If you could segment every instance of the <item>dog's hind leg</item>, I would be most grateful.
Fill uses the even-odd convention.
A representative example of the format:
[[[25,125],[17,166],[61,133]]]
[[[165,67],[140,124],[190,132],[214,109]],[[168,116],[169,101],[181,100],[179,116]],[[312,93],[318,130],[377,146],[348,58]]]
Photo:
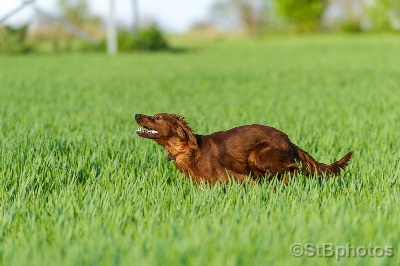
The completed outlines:
[[[290,176],[295,173],[299,166],[295,163],[294,158],[289,147],[287,150],[274,147],[268,143],[259,143],[250,153],[248,159],[248,163],[251,169],[253,175],[258,176],[266,175],[274,176],[276,175],[281,176],[289,174]]]

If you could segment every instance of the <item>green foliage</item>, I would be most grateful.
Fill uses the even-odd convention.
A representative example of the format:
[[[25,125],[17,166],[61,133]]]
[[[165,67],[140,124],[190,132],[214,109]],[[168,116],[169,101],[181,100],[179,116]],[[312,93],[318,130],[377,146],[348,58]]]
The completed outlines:
[[[137,45],[138,49],[147,50],[160,50],[167,49],[168,45],[166,40],[159,28],[154,25],[149,27],[142,30],[141,31],[137,40]]]
[[[131,32],[125,31],[122,30],[118,32],[118,39],[119,49],[123,51],[144,50],[152,51],[159,50],[164,50],[168,48],[168,44],[162,32],[157,26],[154,25],[149,27],[141,29],[140,34],[135,34]]]
[[[327,0],[276,0],[277,5],[279,10],[283,17],[287,19],[292,26],[295,31],[309,31],[318,29],[320,26],[321,18],[327,4]]]
[[[361,33],[363,30],[360,21],[356,19],[353,20],[349,19],[350,20],[346,20],[340,23],[340,25],[339,29],[344,32],[349,33]]]
[[[369,16],[372,22],[372,29],[376,31],[383,31],[394,30],[392,25],[394,20],[400,21],[400,1],[396,0],[377,0],[373,1],[368,10],[369,12]]]
[[[400,217],[399,119],[400,107],[398,97],[400,50],[400,40],[395,37],[343,37],[274,39],[252,41],[216,42],[195,53],[136,53],[120,55],[112,58],[102,54],[42,55],[19,57],[1,57],[0,64],[0,265],[325,265],[400,265],[398,228]],[[165,152],[155,142],[136,137],[134,113],[150,114],[161,111],[185,114],[195,132],[205,134],[245,124],[258,123],[274,126],[286,132],[294,142],[322,162],[332,162],[354,148],[355,155],[348,169],[336,179],[318,181],[297,175],[287,186],[274,181],[248,187],[235,184],[198,189],[165,160]],[[339,262],[333,257],[293,257],[288,249],[294,242],[360,246],[393,246],[395,255],[391,257],[345,257]]]
[[[119,30],[118,33],[118,49],[122,51],[133,51],[138,49],[137,46],[137,38],[133,32],[125,30]]]
[[[9,26],[7,26],[0,28],[0,54],[6,54],[25,53],[30,51],[31,49],[27,42],[27,35],[28,25],[25,25],[18,28],[14,28]]]
[[[167,41],[162,32],[155,26],[150,27],[142,29],[139,34],[134,33],[126,30],[118,30],[118,47],[119,51],[127,52],[136,51],[152,51],[165,50],[169,48]],[[105,51],[107,46],[106,40],[102,40],[99,44],[95,45],[87,43],[80,43],[78,50],[83,51]]]

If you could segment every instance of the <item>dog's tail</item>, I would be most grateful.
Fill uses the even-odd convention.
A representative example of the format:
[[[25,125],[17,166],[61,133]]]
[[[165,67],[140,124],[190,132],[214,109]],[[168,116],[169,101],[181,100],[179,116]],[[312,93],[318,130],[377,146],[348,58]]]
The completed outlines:
[[[297,158],[301,164],[301,170],[303,174],[309,175],[316,174],[321,177],[325,175],[328,176],[335,176],[339,174],[341,170],[345,169],[349,162],[353,154],[353,151],[351,151],[344,156],[344,157],[337,161],[329,165],[322,163],[317,162],[314,158],[305,151],[297,147],[296,148],[297,154]]]

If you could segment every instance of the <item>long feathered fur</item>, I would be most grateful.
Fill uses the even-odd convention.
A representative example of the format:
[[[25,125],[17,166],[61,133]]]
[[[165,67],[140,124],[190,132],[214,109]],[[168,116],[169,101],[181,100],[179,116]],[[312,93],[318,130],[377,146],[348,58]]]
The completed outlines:
[[[331,176],[338,175],[348,164],[353,154],[353,151],[351,151],[344,156],[344,157],[337,161],[329,165],[327,164],[317,162],[314,158],[305,151],[296,146],[297,157],[301,164],[301,171],[306,174],[316,174],[319,176],[326,175]]]

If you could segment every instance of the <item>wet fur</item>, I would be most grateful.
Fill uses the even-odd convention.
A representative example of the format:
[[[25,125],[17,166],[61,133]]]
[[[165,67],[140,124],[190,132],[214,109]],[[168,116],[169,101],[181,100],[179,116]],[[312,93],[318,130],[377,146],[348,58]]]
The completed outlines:
[[[286,181],[294,174],[299,173],[306,175],[315,175],[321,177],[338,175],[348,164],[354,152],[349,152],[340,160],[329,165],[317,162],[312,156],[292,143],[286,134],[272,127],[256,124],[236,127],[226,131],[221,131],[206,135],[195,134],[182,115],[161,113],[151,116],[137,114],[135,118],[138,124],[148,129],[156,130],[158,134],[147,134],[143,132],[137,133],[142,137],[152,139],[165,148],[167,152],[166,158],[174,161],[176,168],[188,177],[197,181],[204,181],[212,183],[228,181],[230,177],[238,181],[243,181],[248,178],[253,181],[266,176],[277,176]]]

